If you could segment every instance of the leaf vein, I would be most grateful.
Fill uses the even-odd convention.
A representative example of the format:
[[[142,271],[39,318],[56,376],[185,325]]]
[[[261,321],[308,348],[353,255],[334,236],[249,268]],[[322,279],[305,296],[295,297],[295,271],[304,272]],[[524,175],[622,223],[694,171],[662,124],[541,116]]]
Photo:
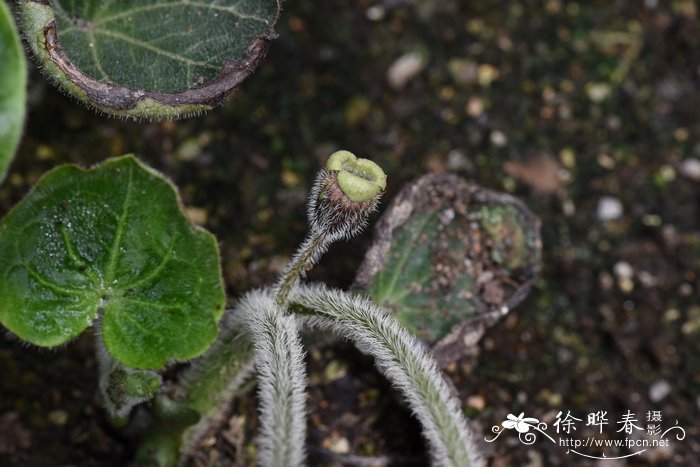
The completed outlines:
[[[158,308],[159,309],[168,311],[177,310],[182,311],[182,309],[176,305],[163,303],[162,302],[142,300],[134,297],[119,297],[116,301],[124,302],[128,302],[148,307]]]
[[[131,322],[132,322],[134,326],[147,335],[152,334],[153,334],[153,331],[147,329],[142,326],[140,322],[129,314],[128,310],[123,310],[123,312],[118,314],[121,316],[126,318]],[[124,334],[128,335],[128,332]]]
[[[130,204],[133,185],[133,171],[130,166],[128,169],[128,177],[127,181],[126,192],[117,224],[114,240],[109,252],[109,257],[105,272],[105,280],[107,285],[111,285],[114,279],[114,272],[116,267],[116,263],[119,250],[124,234],[126,221],[129,211]]]
[[[269,21],[264,18],[255,15],[242,12],[235,8],[237,4],[226,6],[214,4],[209,4],[201,2],[183,0],[179,2],[161,3],[137,7],[112,15],[100,18],[93,22],[93,26],[97,26],[140,13],[166,8],[170,8],[179,6],[199,8],[210,10],[226,12],[242,19],[248,19],[264,23],[269,25]]]
[[[67,230],[65,226],[61,226],[60,230],[60,234],[65,247],[68,254],[69,259],[74,263],[74,266],[79,268],[82,266],[87,267],[88,262],[79,254],[75,246],[71,240],[68,234]],[[83,272],[97,285],[100,282],[98,278],[92,270],[93,269],[87,269]]]
[[[82,289],[78,289],[59,284],[44,276],[27,264],[17,265],[24,268],[34,280],[45,287],[50,289],[55,292],[65,295],[72,296],[76,295],[85,298],[87,295],[86,291]]]
[[[100,73],[104,81],[110,81],[108,74],[106,72],[102,66],[97,53],[97,43],[96,38],[94,32],[90,31],[88,34],[89,43],[88,46],[90,48],[92,57],[97,69]]]
[[[393,293],[396,287],[400,275],[412,252],[412,248],[405,248],[396,265],[387,288],[384,288],[384,292],[378,300],[382,301],[389,297],[393,297]],[[425,220],[419,225],[414,234],[410,236],[410,240],[409,245],[414,243],[422,234],[427,226],[429,221],[431,220],[431,216],[427,216]]]
[[[96,10],[95,16],[97,16],[101,13],[107,10],[112,4],[114,0],[107,0],[107,1],[103,3],[97,11]]]
[[[178,237],[175,233],[168,245],[167,250],[165,254],[153,270],[151,271],[143,277],[136,280],[126,285],[119,287],[123,289],[128,289],[140,286],[148,282],[153,278],[157,276],[165,267],[172,257],[173,248]]]
[[[195,61],[160,48],[153,45],[114,31],[104,30],[96,30],[95,33],[124,41],[136,46],[146,49],[157,54],[162,55],[177,61],[180,61],[189,65],[198,66],[217,70],[220,68],[205,62]]]

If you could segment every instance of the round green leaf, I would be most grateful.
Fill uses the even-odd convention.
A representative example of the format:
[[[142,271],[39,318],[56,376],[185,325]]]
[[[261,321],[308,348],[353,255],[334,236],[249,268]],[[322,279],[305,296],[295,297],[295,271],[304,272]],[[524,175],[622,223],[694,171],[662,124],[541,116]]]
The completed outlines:
[[[111,355],[129,367],[143,369],[163,367],[168,361],[190,359],[200,354],[215,340],[225,301],[217,243],[212,235],[193,225],[185,218],[173,186],[158,174],[142,165],[132,156],[109,160],[89,170],[65,165],[45,175],[27,197],[0,221],[0,321],[19,337],[36,345],[50,347],[59,345],[78,335],[101,315],[104,344]]]
[[[375,301],[393,311],[401,322],[423,339],[435,345],[433,352],[441,365],[462,354],[464,343],[474,336],[473,321],[481,316],[494,316],[517,305],[527,294],[539,270],[541,247],[539,233],[539,220],[524,204],[511,196],[494,192],[469,183],[453,175],[433,175],[426,176],[407,186],[400,192],[377,224],[374,243],[368,252],[355,280],[355,287],[368,291]]]
[[[18,33],[8,6],[5,2],[0,2],[0,62],[2,71],[0,73],[0,183],[4,179],[8,168],[13,158],[20,138],[25,112],[25,102],[27,75],[26,62]]]
[[[101,110],[114,115],[159,118],[177,117],[209,109],[221,103],[239,83],[252,73],[266,53],[270,40],[277,36],[273,31],[281,6],[280,0],[54,0],[21,0],[24,27],[31,46],[50,76],[75,97]]]

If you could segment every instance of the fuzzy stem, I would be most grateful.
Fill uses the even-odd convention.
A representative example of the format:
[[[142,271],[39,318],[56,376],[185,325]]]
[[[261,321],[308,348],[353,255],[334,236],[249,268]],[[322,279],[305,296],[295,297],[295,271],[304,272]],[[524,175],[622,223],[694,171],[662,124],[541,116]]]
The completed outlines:
[[[353,340],[360,349],[374,356],[387,377],[404,395],[423,427],[424,433],[431,446],[433,464],[443,466],[479,466],[483,463],[457,401],[451,396],[447,385],[433,360],[426,353],[419,342],[402,327],[393,317],[367,299],[351,295],[319,285],[297,287],[290,295],[290,308],[294,310],[300,306],[311,310],[316,317],[310,319],[310,324],[332,330],[339,335]]]
[[[329,243],[324,232],[316,231],[312,231],[298,248],[295,254],[285,268],[275,287],[275,300],[278,305],[282,306],[286,304],[290,292],[294,287],[316,263],[321,256],[326,250]]]
[[[243,298],[240,305],[243,322],[248,328],[254,344],[256,367],[258,372],[259,386],[260,415],[259,464],[266,467],[296,467],[304,464],[305,457],[306,409],[306,374],[304,364],[304,354],[295,318],[283,312],[270,295],[259,291],[250,293]]]
[[[397,323],[394,318],[368,300],[318,286],[302,286],[292,293],[289,309],[303,329],[311,325],[321,326],[355,342],[356,346],[375,356],[387,375],[406,396],[424,428],[428,440],[433,450],[433,457],[437,465],[468,465],[477,466],[482,464],[457,403],[452,399],[439,371],[414,338]],[[217,343],[187,370],[179,389],[186,406],[202,414],[200,422],[186,429],[182,435],[181,462],[191,455],[202,435],[219,419],[232,398],[241,393],[241,385],[253,363],[252,338],[243,323],[252,310],[247,299],[225,314],[224,327]],[[172,422],[165,419],[149,430],[149,437],[140,448],[141,459],[150,461],[159,456],[174,456],[171,450],[180,443],[180,437]],[[273,291],[267,290],[268,302],[273,301]],[[160,437],[153,435],[160,432],[166,433]],[[299,441],[297,446],[302,446],[304,441]],[[413,381],[423,381],[420,385]]]

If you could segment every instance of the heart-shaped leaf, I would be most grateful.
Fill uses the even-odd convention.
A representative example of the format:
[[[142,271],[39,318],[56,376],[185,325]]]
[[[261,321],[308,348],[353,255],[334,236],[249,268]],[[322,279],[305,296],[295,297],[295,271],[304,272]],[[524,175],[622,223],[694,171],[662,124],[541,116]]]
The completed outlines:
[[[99,316],[105,345],[110,354],[127,366],[140,369],[161,368],[169,361],[190,359],[202,353],[215,339],[225,300],[217,244],[212,235],[190,223],[183,214],[174,188],[165,179],[130,156],[109,160],[87,171],[73,166],[62,166],[45,175],[25,199],[0,221],[0,321],[20,338],[40,346],[57,346],[80,334]]]
[[[49,74],[65,89],[79,99],[109,114],[156,118],[177,117],[208,109],[221,103],[239,83],[252,73],[265,54],[270,40],[276,36],[273,30],[281,7],[280,0],[54,0],[21,0],[24,27],[31,46]]]
[[[26,63],[19,36],[9,8],[5,2],[0,2],[0,62],[2,69],[0,73],[0,183],[4,179],[9,165],[13,158],[20,138],[25,112],[25,101],[27,74]]]
[[[471,184],[453,175],[427,175],[406,187],[400,192],[377,224],[374,242],[357,274],[355,287],[368,291],[375,301],[395,312],[398,319],[421,338],[438,346],[437,358],[443,364],[459,355],[468,330],[465,324],[473,318],[512,308],[525,297],[539,269],[540,255],[539,221],[521,202],[510,196],[493,192]]]

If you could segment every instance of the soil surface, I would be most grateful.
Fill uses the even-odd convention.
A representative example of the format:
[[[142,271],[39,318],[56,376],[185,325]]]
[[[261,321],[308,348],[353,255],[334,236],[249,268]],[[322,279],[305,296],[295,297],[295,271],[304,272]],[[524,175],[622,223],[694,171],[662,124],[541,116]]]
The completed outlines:
[[[700,12],[696,2],[675,0],[565,2],[556,0],[523,2],[441,0],[325,1],[286,1],[276,40],[262,66],[223,107],[199,118],[175,122],[134,122],[99,117],[58,92],[34,70],[29,91],[29,118],[22,145],[6,182],[0,188],[0,213],[6,213],[44,172],[65,161],[88,165],[130,151],[170,177],[180,189],[190,216],[219,237],[230,301],[248,289],[271,283],[305,233],[304,198],[316,172],[330,152],[341,147],[378,161],[389,175],[386,203],[406,183],[428,172],[453,172],[483,186],[520,197],[542,221],[543,269],[527,300],[485,333],[478,354],[464,357],[446,369],[480,438],[490,438],[509,414],[535,418],[548,424],[547,433],[554,436],[558,412],[582,419],[571,439],[646,439],[649,413],[660,412],[663,430],[677,424],[685,430],[684,440],[669,434],[670,447],[648,449],[635,457],[601,462],[578,455],[541,435],[528,447],[510,429],[483,447],[493,465],[694,465],[700,457]],[[97,394],[93,339],[88,334],[53,352],[27,347],[8,334],[0,337],[0,466],[128,466],[136,445],[132,436],[109,425]],[[368,358],[346,344],[311,342],[309,348],[309,449],[314,465],[427,465],[426,449],[417,423]],[[219,432],[205,439],[192,465],[249,465],[254,460],[255,397],[253,392],[235,402],[230,420]],[[345,244],[334,246],[309,277],[341,287],[349,286],[372,237],[369,232]],[[579,451],[598,456],[621,457],[636,451],[623,446]],[[609,426],[585,427],[588,414],[606,410]],[[642,429],[627,435],[618,422],[631,412]]]

